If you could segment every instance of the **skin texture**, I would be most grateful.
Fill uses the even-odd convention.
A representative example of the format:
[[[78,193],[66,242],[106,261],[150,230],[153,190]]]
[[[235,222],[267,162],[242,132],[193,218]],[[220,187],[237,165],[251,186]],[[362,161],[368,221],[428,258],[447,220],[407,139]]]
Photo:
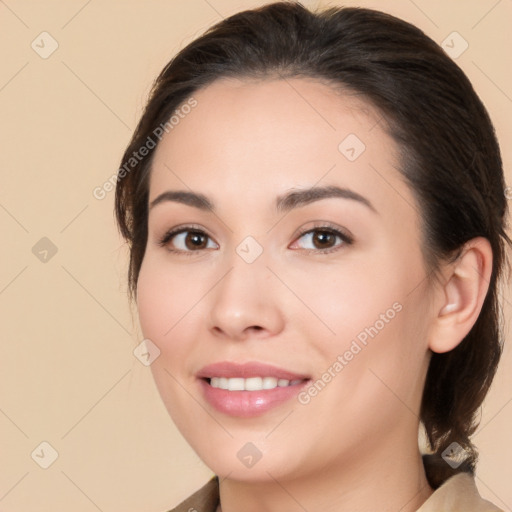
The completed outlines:
[[[420,401],[431,349],[443,352],[457,345],[473,325],[480,310],[490,272],[491,252],[486,240],[474,239],[456,263],[442,265],[439,284],[428,278],[421,249],[421,217],[413,195],[399,173],[397,144],[384,132],[381,115],[356,96],[306,78],[282,80],[219,80],[194,94],[198,105],[163,138],[156,150],[151,173],[149,202],[167,190],[192,191],[206,195],[214,205],[214,212],[167,200],[150,209],[148,242],[138,281],[137,301],[142,332],[162,351],[151,367],[160,395],[180,431],[209,467],[221,477],[221,504],[224,512],[278,511],[416,510],[432,492],[425,478],[417,443]],[[389,320],[329,382],[307,405],[294,398],[256,418],[238,418],[218,412],[203,398],[197,372],[207,364],[223,361],[266,363],[318,379],[348,350],[356,337],[384,316]],[[276,198],[294,190],[331,185],[348,188],[369,200],[376,211],[353,199],[326,198],[281,213],[275,209]],[[211,237],[203,250],[188,250],[181,235],[162,247],[157,243],[170,228],[191,224]],[[336,237],[328,253],[299,232],[328,225],[350,232],[352,245]],[[351,133],[364,142],[365,151],[352,162],[337,147]],[[249,264],[235,250],[250,235],[264,251]],[[260,460],[249,469],[238,459],[237,452],[249,441],[263,454]],[[398,310],[391,320],[386,313],[394,305]]]

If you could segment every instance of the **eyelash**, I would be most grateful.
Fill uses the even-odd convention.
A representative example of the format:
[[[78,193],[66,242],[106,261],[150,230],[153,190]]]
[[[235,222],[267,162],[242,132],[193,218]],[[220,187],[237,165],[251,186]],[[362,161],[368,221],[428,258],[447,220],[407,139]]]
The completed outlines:
[[[209,238],[211,238],[203,229],[198,226],[191,225],[187,225],[171,229],[165,233],[161,239],[157,242],[160,247],[166,247],[169,242],[176,236],[182,233],[187,232],[193,232],[198,233],[204,235]],[[171,248],[167,248],[170,252],[175,253],[184,254],[188,256],[192,256],[196,252],[202,252],[200,251],[185,251]]]
[[[318,232],[326,232],[340,238],[342,243],[333,247],[325,249],[301,249],[307,253],[313,253],[328,254],[339,250],[346,246],[352,245],[354,241],[353,237],[346,232],[331,224],[327,223],[323,223],[310,227],[301,229],[294,238],[294,242],[298,240],[307,234]]]
[[[308,253],[316,253],[327,254],[339,250],[344,246],[353,244],[354,240],[349,234],[328,223],[324,223],[322,224],[300,230],[294,238],[294,242],[298,240],[307,234],[321,231],[326,232],[340,238],[342,243],[333,247],[325,249],[301,249]],[[176,236],[185,232],[194,232],[205,236],[211,239],[211,237],[201,228],[198,226],[188,225],[175,228],[168,231],[158,240],[157,244],[161,247],[166,247],[169,242]],[[184,254],[191,256],[196,252],[201,252],[201,250],[193,251],[194,250],[185,251],[178,249],[167,248],[170,252]]]

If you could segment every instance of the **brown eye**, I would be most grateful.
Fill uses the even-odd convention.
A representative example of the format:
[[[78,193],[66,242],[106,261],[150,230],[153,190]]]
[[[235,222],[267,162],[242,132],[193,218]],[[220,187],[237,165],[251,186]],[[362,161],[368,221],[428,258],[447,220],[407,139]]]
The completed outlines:
[[[190,250],[203,249],[207,247],[208,237],[204,234],[200,232],[188,232],[184,240],[186,248]]]
[[[168,232],[159,242],[159,246],[166,247],[173,252],[194,252],[212,249],[218,249],[218,245],[204,232],[200,230],[183,228],[178,230]]]
[[[348,235],[334,228],[320,227],[303,232],[301,236],[292,244],[291,248],[296,249],[303,249],[309,251],[316,251],[320,253],[333,251],[353,243],[353,239]]]
[[[336,235],[328,231],[317,230],[313,233],[312,238],[312,242],[315,248],[322,249],[329,248],[333,247],[336,243]]]

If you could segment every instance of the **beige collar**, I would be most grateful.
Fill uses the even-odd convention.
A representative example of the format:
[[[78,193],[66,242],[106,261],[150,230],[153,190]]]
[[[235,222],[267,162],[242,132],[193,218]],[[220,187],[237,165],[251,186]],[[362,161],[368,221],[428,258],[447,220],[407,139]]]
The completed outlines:
[[[430,497],[416,512],[504,512],[491,503],[481,498],[479,494],[473,477],[467,473],[460,473],[450,478],[433,493]]]
[[[435,491],[416,512],[504,512],[503,510],[480,497],[473,477],[466,473],[459,473],[449,479]],[[205,486],[170,512],[188,512],[192,509],[203,512],[216,512],[220,511],[219,502],[219,491],[218,480],[215,476]]]

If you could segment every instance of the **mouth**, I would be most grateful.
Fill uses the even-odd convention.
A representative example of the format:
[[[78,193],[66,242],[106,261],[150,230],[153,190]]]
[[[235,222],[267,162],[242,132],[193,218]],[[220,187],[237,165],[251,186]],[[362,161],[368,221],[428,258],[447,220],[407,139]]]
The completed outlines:
[[[260,415],[289,401],[312,379],[308,376],[296,373],[270,365],[256,362],[240,364],[229,362],[220,362],[205,367],[197,374],[205,400],[218,411],[230,416],[241,417],[252,417]]]
[[[213,377],[207,380],[211,387],[232,391],[257,391],[274,389],[278,387],[287,387],[296,385],[302,383],[303,379],[286,380],[288,379],[278,379],[274,377],[264,376],[266,377],[259,377],[241,378],[237,377],[233,378],[223,377]]]

